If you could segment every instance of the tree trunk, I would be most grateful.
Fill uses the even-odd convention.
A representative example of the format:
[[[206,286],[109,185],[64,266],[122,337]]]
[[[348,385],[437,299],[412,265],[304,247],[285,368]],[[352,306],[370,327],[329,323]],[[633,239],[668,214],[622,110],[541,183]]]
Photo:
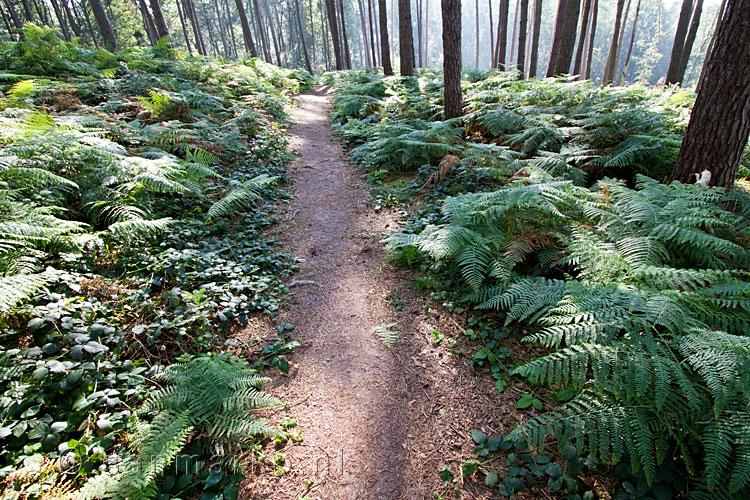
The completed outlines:
[[[461,40],[461,0],[441,0],[442,23],[443,31],[442,35],[444,60],[443,64],[444,76],[444,117],[448,119],[458,117],[462,115],[461,71],[462,67]]]
[[[27,21],[30,22],[34,23],[35,21],[29,2],[29,0],[22,0],[22,4],[24,9],[25,16]]]
[[[159,40],[165,37],[169,37],[169,30],[166,22],[160,5],[158,0],[150,0],[150,5],[154,20],[154,24]]]
[[[699,78],[697,86],[700,86],[704,78],[705,72],[716,38],[720,25],[722,21],[727,3],[727,0],[723,0],[717,15],[714,31],[711,38],[708,46]]]
[[[591,9],[591,0],[583,0],[582,10],[581,25],[579,31],[579,36],[574,65],[573,74],[582,76],[584,49],[588,35],[589,21],[589,17]]]
[[[342,54],[339,37],[335,4],[335,0],[325,0],[326,9],[334,52],[335,58],[335,66],[336,70],[340,70],[344,69],[344,65],[342,61]]]
[[[256,23],[258,28],[258,34],[261,41],[262,51],[263,49],[264,58],[268,63],[272,63],[272,60],[270,52],[266,29],[265,27],[259,0],[253,0],[253,7],[254,7]]]
[[[429,67],[429,0],[424,0],[425,7],[424,20],[424,29],[425,33],[424,42],[424,63],[425,67]]]
[[[276,58],[276,62],[277,66],[281,66],[281,56],[279,46],[279,42],[274,24],[274,20],[269,7],[267,0],[263,0],[263,9],[266,15],[268,27],[270,28],[271,38],[273,45]],[[281,30],[281,26],[279,26],[279,30]]]
[[[479,41],[480,43],[479,36],[479,0],[475,0],[475,60],[475,68],[479,68],[479,58],[480,46]]]
[[[300,11],[299,0],[295,0],[295,5],[298,24],[300,39],[302,44],[304,55],[306,68],[308,72],[309,72],[312,76],[313,72],[309,56],[305,39],[301,13]]]
[[[329,40],[333,39],[329,36],[328,29],[327,25],[325,21],[328,17],[326,10],[323,8],[323,4],[322,0],[319,0],[319,10],[321,14],[320,18],[321,24],[322,41],[326,71],[331,69],[330,59]]]
[[[80,7],[82,11],[82,16],[85,21],[94,44],[97,49],[99,46],[96,36],[96,34],[89,17],[88,10],[85,3],[81,0]]]
[[[185,13],[189,19],[190,19],[193,31],[196,49],[200,55],[206,56],[207,52],[197,16],[197,14],[193,0],[184,0]]]
[[[575,47],[575,43],[580,6],[580,0],[560,0],[556,18],[549,64],[547,72],[548,77],[569,73]]]
[[[236,59],[238,58],[238,54],[235,34],[234,27],[233,17],[231,12],[231,8],[228,0],[223,0],[223,9],[225,13],[225,17],[228,22],[228,29],[230,36],[232,47],[233,58]]]
[[[508,29],[509,7],[509,0],[499,0],[498,13],[497,38],[496,45],[494,67],[503,69],[506,69],[507,36]]]
[[[0,2],[0,14],[2,18],[10,37],[12,41],[16,41],[16,35],[10,22],[9,18],[6,14],[2,6],[2,2]]]
[[[636,7],[635,15],[629,45],[621,76],[621,80],[620,84],[625,86],[625,82],[628,68],[632,53],[639,15],[641,0],[638,0]]]
[[[343,45],[342,45],[344,60],[346,65],[346,69],[352,69],[351,56],[346,28],[346,18],[344,5],[343,0],[339,0],[339,4],[341,29],[341,35],[343,39]]]
[[[49,19],[47,15],[46,5],[42,4],[36,0],[32,0],[35,9],[40,19],[43,24],[49,25]]]
[[[534,16],[533,31],[531,45],[529,71],[528,78],[536,78],[537,74],[539,42],[540,38],[541,22],[543,4],[543,0],[534,0]]]
[[[57,0],[50,0],[50,4],[51,3],[65,40],[66,42],[71,40],[70,30],[69,32],[68,26],[61,8]],[[12,5],[10,0],[7,2]],[[12,12],[15,13],[15,11]]]
[[[411,8],[410,0],[398,0],[399,20],[399,42],[400,74],[403,76],[414,76],[414,55]],[[443,38],[445,41],[445,34]]]
[[[371,56],[369,48],[369,35],[365,16],[365,12],[362,0],[357,0],[357,4],[359,12],[360,18],[361,31],[362,41],[362,52],[364,64],[367,67],[374,67]]]
[[[598,16],[598,0],[592,0],[591,25],[591,31],[590,29],[588,44],[585,51],[586,55],[585,71],[583,76],[584,80],[590,79],[592,62]]]
[[[100,29],[106,50],[114,52],[118,47],[117,41],[113,29],[103,5],[100,0],[89,0],[93,12]]]
[[[136,0],[136,4],[141,12],[143,20],[145,30],[151,46],[155,46],[158,41],[158,36],[150,13],[144,1],[145,0]]]
[[[368,0],[369,5],[372,7],[372,13],[371,28],[372,30],[371,35],[375,35],[372,39],[374,46],[376,66],[382,66],[382,59],[379,48],[381,43],[380,38],[379,20],[378,9],[379,8],[376,0]]]
[[[373,4],[372,0],[366,0],[368,5],[368,22],[370,49],[371,58],[373,62],[373,66],[378,66],[377,52],[376,47],[374,22],[373,13]]]
[[[750,18],[750,0],[730,0],[726,14],[722,20],[703,81],[698,90],[698,94],[671,179],[687,183],[695,182],[694,174],[707,169],[713,173],[709,184],[729,188],[733,187],[740,159],[750,134],[750,73],[747,69],[750,65]]]
[[[417,42],[416,46],[417,60],[417,67],[423,67],[422,54],[422,4],[422,0],[416,0],[417,12],[417,17],[416,21],[417,27]]]
[[[380,43],[381,55],[381,59],[385,75],[390,76],[394,74],[391,62],[388,29],[388,25],[386,5],[386,0],[378,0],[379,12]]]
[[[62,0],[62,7],[64,11],[71,29],[76,37],[81,37],[83,33],[82,32],[80,27],[77,22],[75,17],[71,11],[70,7],[67,0]],[[27,0],[24,0],[25,8],[27,4]]]
[[[222,44],[224,57],[229,58],[230,56],[230,51],[228,42],[227,38],[226,27],[226,23],[223,17],[217,0],[213,0],[213,5],[215,13],[215,16],[213,16],[217,21],[217,27]],[[150,0],[153,2],[158,0]]]
[[[527,39],[528,11],[528,6],[529,0],[520,0],[520,18],[519,25],[518,48],[517,68],[520,73],[519,78],[523,79],[525,75],[526,49]]]
[[[511,41],[510,66],[510,70],[516,63],[516,47],[518,26],[520,5],[520,0],[516,0],[516,4],[514,12],[513,27],[511,37]]]
[[[625,0],[618,0],[613,35],[608,55],[605,66],[602,83],[603,87],[614,83],[617,67],[617,55],[619,52],[618,41],[620,37],[623,9]]]
[[[495,52],[494,27],[494,20],[492,12],[492,0],[488,0],[488,22],[490,37],[490,67],[495,67],[495,62],[496,56]]]
[[[18,15],[12,2],[12,0],[5,0],[5,4],[9,14],[9,16],[14,26],[20,33],[23,27],[23,23]],[[65,40],[69,39],[69,35],[67,39]]]
[[[699,26],[701,14],[702,14],[703,0],[696,0],[696,2],[690,26],[682,53],[682,56],[678,73],[679,80],[674,83],[682,83],[685,74]],[[750,36],[750,32],[749,34],[746,36]]]
[[[683,2],[678,22],[670,60],[670,64],[667,73],[666,80],[666,84],[674,84],[681,80],[679,73],[685,41],[692,13],[693,0],[683,0]]]
[[[188,51],[188,52],[192,57],[192,49],[187,29],[185,16],[183,10],[181,6],[181,0],[176,0],[177,9],[184,37]],[[242,1],[238,0],[236,1]]]

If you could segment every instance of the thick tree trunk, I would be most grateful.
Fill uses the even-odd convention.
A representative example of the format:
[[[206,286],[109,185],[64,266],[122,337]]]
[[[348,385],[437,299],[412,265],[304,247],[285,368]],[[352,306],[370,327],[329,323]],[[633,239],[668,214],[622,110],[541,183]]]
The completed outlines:
[[[497,40],[496,45],[494,67],[506,70],[506,65],[507,39],[509,11],[509,0],[500,0],[498,10]]]
[[[641,0],[638,0],[636,7],[635,15],[633,23],[632,31],[627,53],[622,72],[621,77],[620,85],[625,85],[625,82],[628,68],[632,53],[639,15],[641,3]]]
[[[414,76],[414,47],[412,27],[411,5],[410,0],[398,0],[399,22],[399,42],[400,74],[403,76]]]
[[[580,6],[580,0],[560,0],[556,18],[554,32],[549,64],[547,72],[548,77],[569,73],[575,47],[575,43]]]
[[[541,23],[543,4],[543,0],[534,0],[534,16],[533,31],[531,45],[529,71],[529,78],[536,78],[537,74],[539,42],[540,39]]]
[[[714,30],[707,49],[700,75],[698,81],[697,86],[700,86],[703,80],[705,75],[705,71],[709,61],[711,53],[713,49],[718,31],[723,18],[727,3],[727,0],[723,0],[717,15]]]
[[[444,60],[443,64],[444,76],[444,115],[446,119],[458,117],[462,115],[461,71],[462,67],[461,40],[461,0],[441,0],[442,23],[443,31],[442,35]]]
[[[591,75],[591,70],[597,25],[598,15],[598,0],[592,0],[591,25],[591,30],[590,30],[588,43],[585,51],[586,55],[585,70],[583,76],[584,80],[590,79]]]
[[[153,15],[155,28],[159,39],[161,39],[165,37],[169,37],[169,30],[166,22],[160,5],[158,0],[150,0],[150,4]]]
[[[591,8],[591,0],[583,0],[581,19],[581,25],[579,30],[578,43],[575,58],[573,74],[582,76],[583,72],[584,54],[584,49],[588,35],[589,19]]]
[[[302,45],[304,54],[306,69],[312,76],[313,72],[312,67],[310,61],[304,34],[304,30],[302,20],[302,16],[300,10],[299,0],[295,0],[295,7],[298,25],[300,38]]]
[[[619,53],[618,41],[620,37],[623,9],[625,0],[618,0],[617,5],[613,35],[609,50],[608,56],[606,62],[603,76],[602,85],[605,86],[610,85],[614,83],[617,67],[617,56]]]
[[[750,70],[750,35],[750,0],[730,0],[727,11],[721,23],[714,47],[707,66],[704,80],[698,90],[698,94],[671,179],[687,183],[695,182],[694,174],[707,170],[712,171],[711,186],[733,187],[740,159],[750,134]]]
[[[386,0],[378,0],[379,12],[380,43],[381,55],[381,59],[385,75],[388,76],[395,74],[393,72],[390,55],[390,51],[388,29],[388,23],[386,5]]]
[[[696,38],[702,12],[703,0],[696,0],[696,2],[690,26],[682,53],[680,64],[677,75],[678,75],[679,79],[676,83],[682,83],[687,68],[694,43]]]
[[[329,27],[335,56],[335,66],[336,70],[341,70],[345,68],[342,60],[342,53],[340,43],[335,4],[335,0],[325,0],[326,10],[329,23]]]
[[[528,12],[528,6],[529,0],[520,0],[520,18],[519,25],[518,48],[517,68],[520,73],[519,78],[523,79],[525,76],[526,50],[527,40]]]
[[[178,15],[180,19],[181,26],[188,51],[188,52],[192,57],[192,49],[188,33],[185,16],[181,4],[181,0],[176,0],[177,9],[178,11]],[[238,0],[236,1],[242,1]]]
[[[679,69],[681,64],[683,51],[692,13],[693,0],[683,0],[683,2],[677,26],[670,60],[670,64],[667,73],[666,80],[666,84],[674,84],[681,80],[679,73]]]
[[[114,31],[108,17],[101,0],[89,0],[93,12],[100,29],[106,50],[113,51],[117,50],[118,46]]]
[[[141,12],[145,31],[151,45],[152,46],[156,45],[158,41],[158,36],[150,12],[149,12],[144,0],[136,0],[136,4]]]

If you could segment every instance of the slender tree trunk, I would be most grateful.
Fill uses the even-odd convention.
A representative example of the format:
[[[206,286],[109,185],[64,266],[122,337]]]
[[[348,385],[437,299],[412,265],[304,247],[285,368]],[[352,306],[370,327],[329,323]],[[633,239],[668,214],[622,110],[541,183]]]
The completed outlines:
[[[709,59],[714,46],[718,31],[722,21],[727,3],[727,0],[723,0],[717,14],[716,21],[713,33],[708,46],[699,78],[697,86],[700,86],[704,78],[706,68],[708,64]]]
[[[158,0],[150,0],[151,10],[153,14],[154,24],[159,39],[166,37],[169,37],[169,30],[166,22],[160,5]]]
[[[311,45],[312,53],[312,60],[313,66],[317,66],[318,55],[317,54],[316,46],[315,25],[313,17],[313,0],[308,0],[308,20],[310,28],[310,36],[309,40]]]
[[[589,41],[585,51],[586,55],[585,71],[583,77],[585,81],[591,78],[591,69],[593,58],[593,54],[598,16],[598,0],[592,0],[591,27],[589,35]]]
[[[666,84],[674,84],[680,81],[679,69],[681,65],[683,51],[692,13],[693,4],[693,0],[683,0],[683,2],[678,21],[670,60],[670,64],[667,73],[666,80]]]
[[[750,35],[750,0],[731,0],[725,15],[722,20],[704,78],[698,90],[698,94],[671,179],[687,183],[695,182],[694,174],[707,169],[712,173],[710,185],[733,188],[740,159],[750,134]]]
[[[142,15],[144,27],[151,46],[157,45],[158,38],[154,24],[150,14],[144,0],[136,0],[136,3]]]
[[[549,65],[547,73],[548,77],[569,73],[575,47],[575,43],[580,7],[580,0],[560,0],[555,25]]]
[[[107,14],[100,0],[89,0],[91,7],[100,29],[106,50],[113,51],[117,50],[118,46],[116,38]]]
[[[223,17],[217,0],[213,0],[212,5],[214,9],[215,16],[213,16],[217,21],[217,29],[219,33],[219,38],[221,39],[223,51],[222,51],[225,58],[230,58],[230,53],[229,46],[226,34],[226,23]],[[155,1],[157,0],[150,0]]]
[[[96,35],[95,31],[90,20],[88,10],[83,0],[81,0],[80,8],[82,11],[82,16],[84,19],[88,28],[90,34],[95,47],[98,48],[99,46]]]
[[[379,6],[376,0],[367,0],[372,7],[372,28],[374,36],[374,45],[376,65],[378,66],[382,66],[382,56],[380,50],[380,46],[381,42],[380,38],[379,17]]]
[[[507,36],[508,30],[509,8],[509,0],[500,0],[498,8],[498,18],[497,37],[495,53],[496,58],[494,64],[496,68],[506,69]]]
[[[462,115],[461,71],[462,67],[461,40],[461,0],[441,0],[443,34],[442,35],[444,60],[443,64],[444,74],[444,115],[446,119],[458,117]]]
[[[279,46],[279,42],[276,30],[274,26],[274,20],[269,7],[267,0],[263,0],[263,9],[266,15],[267,22],[269,29],[270,27],[271,40],[273,44],[274,51],[276,58],[276,62],[277,66],[281,66],[281,56]],[[279,30],[281,30],[281,26],[279,23]]]
[[[260,39],[263,52],[266,62],[272,63],[272,59],[270,54],[269,45],[267,38],[267,34],[261,9],[260,5],[259,0],[253,0],[253,7],[254,7],[256,23],[258,28],[258,34]]]
[[[422,0],[416,0],[417,13],[416,25],[417,23],[417,42],[416,46],[417,60],[417,67],[423,67],[422,54],[422,4]]]
[[[489,17],[488,22],[490,37],[490,67],[493,68],[497,65],[495,63],[496,57],[495,51],[496,49],[494,35],[494,20],[492,12],[492,0],[488,0],[488,11]]]
[[[326,10],[328,18],[331,37],[332,40],[335,58],[335,66],[336,70],[340,70],[344,69],[344,64],[342,58],[341,46],[339,36],[335,4],[335,0],[325,0]]]
[[[475,49],[476,47],[475,54],[475,68],[479,68],[479,55],[480,51],[479,28],[479,0],[475,0]]]
[[[357,4],[360,18],[361,31],[362,43],[362,56],[364,63],[365,67],[374,67],[370,56],[369,43],[367,25],[365,18],[364,8],[362,0],[357,0]]]
[[[399,18],[399,45],[400,67],[400,74],[403,76],[414,76],[414,55],[411,8],[410,0],[398,0]],[[445,34],[443,39],[445,40]]]
[[[47,10],[44,4],[40,5],[41,2],[37,0],[32,0],[36,11],[43,24],[48,25],[50,24],[49,19],[47,15]]]
[[[633,23],[632,31],[627,53],[622,72],[620,85],[625,85],[625,82],[628,68],[632,53],[639,15],[640,10],[641,0],[637,1],[635,15]]]
[[[302,44],[304,55],[306,68],[309,73],[313,74],[312,66],[311,65],[306,43],[304,35],[304,30],[302,20],[302,16],[300,10],[299,0],[295,0],[295,6],[298,25],[300,38]]]
[[[517,60],[516,55],[516,47],[518,27],[520,6],[520,0],[516,0],[516,4],[514,12],[513,28],[512,30],[511,41],[510,66],[508,69],[512,69],[512,67],[516,65]]]
[[[371,58],[373,62],[373,66],[378,66],[378,62],[377,55],[375,37],[375,32],[373,14],[373,0],[366,0],[368,5],[368,21],[370,48]]]
[[[682,53],[680,65],[678,72],[679,79],[678,83],[682,84],[694,43],[696,38],[702,12],[703,0],[696,0],[696,2],[690,26]]]
[[[339,4],[341,15],[341,34],[343,39],[343,43],[344,57],[346,65],[346,69],[352,69],[351,56],[346,28],[346,18],[344,5],[343,0],[339,0]]]
[[[12,2],[12,0],[5,0],[5,4],[11,21],[12,21],[13,25],[20,33],[23,27],[23,23],[18,15]],[[65,40],[69,40],[69,36]],[[67,28],[64,29],[67,30]]]
[[[70,41],[71,37],[69,29],[62,10],[57,0],[50,0],[50,4],[51,3],[65,40],[66,41]],[[11,1],[12,0],[8,0],[10,4]]]
[[[624,4],[625,0],[618,0],[613,35],[609,50],[608,56],[606,62],[603,76],[602,85],[605,86],[610,85],[614,83],[617,67],[617,55],[619,52],[618,41],[620,38],[620,34],[622,23],[622,17]]]
[[[543,0],[534,0],[534,18],[533,31],[530,55],[529,78],[536,78],[537,74],[539,42],[540,40],[541,22],[543,6]]]
[[[589,17],[591,9],[591,0],[583,0],[581,19],[581,25],[579,31],[578,44],[575,58],[573,74],[582,76],[584,48],[588,34],[589,22]]]
[[[381,55],[381,59],[385,75],[389,76],[394,74],[391,62],[388,29],[388,23],[386,5],[386,0],[378,0],[379,10],[380,43]]]
[[[186,11],[189,15],[193,28],[195,44],[200,55],[207,56],[208,54],[198,18],[197,12],[193,0],[185,0]]]
[[[520,17],[519,26],[518,49],[518,53],[517,68],[520,73],[519,78],[523,79],[525,76],[526,50],[527,40],[528,12],[528,4],[529,0],[520,0]]]
[[[424,29],[425,33],[424,40],[424,66],[429,68],[429,0],[424,0],[425,7],[424,18]]]
[[[12,41],[16,41],[17,39],[16,35],[12,26],[11,25],[9,18],[6,14],[5,10],[3,9],[2,2],[0,2],[0,13],[7,30]]]
[[[330,59],[329,40],[333,39],[329,35],[327,25],[324,18],[328,18],[326,11],[324,10],[322,0],[319,0],[319,10],[321,14],[320,18],[321,22],[321,28],[323,47],[325,65],[326,71],[331,69]]]
[[[192,57],[192,49],[187,29],[185,16],[181,4],[181,0],[176,0],[177,9],[178,11],[178,15],[180,19],[181,26],[188,51],[188,52]],[[242,1],[238,0],[236,1]]]
[[[225,13],[225,17],[228,22],[228,29],[230,36],[232,47],[233,58],[236,59],[238,58],[238,54],[235,34],[233,18],[231,11],[229,0],[223,0],[223,9]]]
[[[29,0],[22,0],[22,3],[24,11],[26,17],[26,21],[34,23],[35,21],[32,10],[29,3]]]
[[[61,0],[62,7],[64,11],[68,21],[70,27],[76,37],[82,37],[82,32],[71,10],[67,0]],[[24,8],[26,8],[28,4],[27,0],[24,0]]]

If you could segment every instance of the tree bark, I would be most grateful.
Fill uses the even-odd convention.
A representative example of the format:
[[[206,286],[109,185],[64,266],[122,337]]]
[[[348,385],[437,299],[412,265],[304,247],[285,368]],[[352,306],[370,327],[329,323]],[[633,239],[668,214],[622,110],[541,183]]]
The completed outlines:
[[[448,119],[462,116],[461,70],[462,66],[461,41],[461,0],[441,0],[443,34],[442,35],[444,60],[443,64],[444,76],[444,117]]]
[[[238,54],[235,33],[234,28],[233,17],[231,12],[231,8],[228,0],[223,0],[223,7],[228,24],[228,29],[230,36],[232,47],[233,58],[238,59]]]
[[[575,47],[575,43],[580,6],[580,0],[560,0],[556,18],[549,64],[547,72],[548,77],[569,73]]]
[[[514,11],[513,27],[511,37],[511,43],[510,64],[511,68],[515,65],[517,61],[516,54],[516,47],[518,26],[520,5],[520,0],[516,0],[516,5]]]
[[[365,10],[363,5],[362,0],[357,0],[357,4],[359,12],[360,18],[361,31],[362,41],[362,53],[365,66],[369,67],[373,67],[372,59],[370,51],[369,35],[365,15]]]
[[[335,0],[325,0],[326,10],[329,23],[330,32],[334,50],[335,60],[335,66],[336,70],[340,70],[344,69],[344,65],[342,61],[342,54],[339,37],[338,27],[335,4]]]
[[[306,69],[312,76],[313,72],[311,64],[304,35],[304,32],[302,20],[302,16],[300,11],[299,0],[295,0],[295,5],[298,24],[300,34],[300,38],[302,45],[304,54]]]
[[[100,47],[99,46],[96,36],[96,34],[89,17],[88,10],[83,0],[81,0],[80,8],[82,11],[82,17],[84,18],[93,42],[96,48]]]
[[[68,26],[61,8],[57,0],[50,0],[50,4],[51,3],[65,40],[66,42],[71,40],[70,30],[69,32]],[[11,0],[7,0],[9,4],[12,5]],[[16,11],[12,11],[14,15]]]
[[[323,47],[325,67],[327,71],[331,69],[330,59],[329,40],[333,37],[329,37],[327,25],[325,21],[329,18],[325,9],[324,9],[322,0],[318,0],[319,6],[319,10],[321,14],[320,18],[321,24],[322,43]]]
[[[424,30],[425,34],[424,39],[424,66],[429,68],[429,0],[424,0],[425,7],[424,20]],[[491,14],[490,17],[491,20]]]
[[[34,23],[35,21],[30,5],[28,0],[22,0],[22,4],[24,9],[25,16],[27,21],[30,22]]]
[[[83,33],[82,32],[80,27],[77,22],[75,17],[71,11],[70,7],[67,0],[61,0],[62,6],[66,16],[71,29],[76,37],[81,37]],[[24,0],[24,4],[27,4],[27,0]]]
[[[679,79],[676,83],[682,83],[688,65],[694,42],[696,38],[702,12],[703,0],[696,0],[696,2],[690,26],[682,53],[678,74]]]
[[[591,8],[591,0],[583,0],[581,21],[581,25],[579,31],[579,36],[574,65],[573,74],[582,76],[584,50],[588,33],[589,23],[589,19]]]
[[[590,79],[591,73],[591,69],[593,58],[593,53],[597,26],[598,14],[598,0],[592,0],[591,25],[591,31],[590,29],[588,44],[585,51],[586,55],[585,71],[583,76],[584,80]]]
[[[692,13],[693,0],[683,0],[683,2],[677,26],[668,70],[666,78],[666,84],[672,84],[676,83],[680,80],[679,73],[685,41]]]
[[[747,69],[750,65],[750,10],[750,0],[731,0],[721,23],[714,47],[709,60],[704,79],[698,90],[698,94],[671,179],[687,183],[695,182],[694,174],[707,169],[712,173],[710,185],[733,188],[740,159],[750,134],[750,73]]]
[[[411,5],[409,0],[398,0],[399,20],[399,42],[400,74],[403,76],[414,76],[414,47],[412,27]]]
[[[264,58],[268,64],[272,62],[266,30],[259,1],[260,0],[253,0],[253,5],[255,13],[255,17],[258,29],[258,34],[261,41],[262,51],[263,49]]]
[[[416,0],[417,13],[416,25],[417,23],[417,42],[416,46],[417,62],[416,61],[417,67],[423,67],[422,54],[422,4],[422,0]]]
[[[276,58],[276,62],[277,66],[281,66],[281,56],[279,46],[279,41],[277,37],[277,33],[274,24],[274,20],[267,2],[266,0],[262,0],[263,2],[263,9],[265,13],[267,21],[268,27],[270,28],[271,40],[273,44],[274,51]],[[279,25],[279,32],[281,29],[281,25]]]
[[[520,0],[520,18],[519,25],[518,48],[517,68],[520,73],[519,78],[523,79],[525,75],[526,49],[527,41],[528,11],[528,6],[529,0]]]
[[[496,49],[494,35],[494,20],[492,12],[492,0],[488,0],[488,13],[489,15],[488,20],[488,24],[490,36],[490,67],[495,67],[495,60],[496,56],[495,51]]]
[[[117,50],[118,46],[117,41],[108,16],[104,7],[100,0],[89,0],[92,9],[104,41],[104,45],[106,49],[113,52]]]
[[[480,43],[479,36],[479,0],[475,0],[475,60],[475,68],[479,68],[479,58],[480,46],[479,41]]]
[[[13,25],[20,33],[23,27],[23,23],[17,13],[13,4],[11,0],[5,0],[5,4],[11,21],[12,21]]]
[[[381,59],[385,75],[390,76],[394,74],[391,62],[388,29],[388,23],[386,5],[386,0],[378,0],[379,10],[380,45],[381,53]]]
[[[543,4],[543,0],[534,0],[534,16],[533,31],[531,45],[529,71],[528,78],[536,78],[537,74],[539,42],[540,38],[541,22]]]
[[[633,23],[632,31],[627,53],[622,72],[620,84],[625,86],[625,82],[628,68],[632,53],[639,15],[641,3],[641,0],[638,0],[636,7],[635,15]]]
[[[713,33],[708,46],[699,78],[697,86],[700,86],[704,78],[705,72],[716,38],[720,25],[722,21],[727,3],[727,0],[723,0],[719,10],[717,16]]]
[[[499,0],[498,13],[497,38],[496,45],[494,67],[503,69],[506,69],[507,36],[508,29],[509,7],[509,0]]]
[[[177,9],[178,11],[178,15],[180,19],[181,26],[188,51],[188,52],[192,57],[192,49],[187,29],[185,16],[181,4],[181,0],[176,0]],[[236,1],[242,1],[238,0]]]
[[[222,44],[223,52],[224,57],[229,58],[230,56],[230,50],[227,37],[226,28],[226,23],[223,17],[217,0],[213,0],[213,4],[215,15],[214,17],[217,21],[217,27]],[[152,2],[158,0],[151,0]]]
[[[608,57],[606,61],[605,68],[603,76],[602,85],[606,86],[614,83],[617,66],[617,55],[619,52],[618,41],[620,37],[623,9],[625,0],[618,0],[613,35],[609,50]]]
[[[372,0],[366,0],[368,5],[367,9],[368,11],[368,23],[370,48],[370,57],[373,63],[373,66],[378,66],[378,62],[375,37],[375,31],[373,13],[373,4]]]
[[[2,18],[10,37],[12,41],[16,41],[17,39],[16,35],[10,22],[9,18],[6,14],[4,8],[3,10],[2,2],[0,2],[0,14]]]
[[[154,24],[159,40],[165,37],[169,37],[169,30],[166,22],[160,5],[158,0],[150,0],[150,5],[154,20]]]
[[[136,0],[138,7],[141,12],[143,19],[144,27],[151,46],[155,46],[159,39],[150,12],[149,12],[144,0]]]

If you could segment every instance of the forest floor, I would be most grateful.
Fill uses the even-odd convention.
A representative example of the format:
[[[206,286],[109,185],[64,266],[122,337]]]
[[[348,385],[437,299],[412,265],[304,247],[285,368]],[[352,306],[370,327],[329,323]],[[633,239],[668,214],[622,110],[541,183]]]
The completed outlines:
[[[408,273],[387,264],[381,239],[398,224],[398,214],[384,210],[378,214],[367,203],[368,191],[354,167],[348,164],[339,143],[330,135],[328,88],[322,87],[312,93],[299,96],[297,106],[291,108],[290,146],[299,153],[288,169],[295,196],[287,213],[282,237],[295,256],[305,259],[290,285],[295,294],[281,319],[297,326],[291,337],[303,344],[292,353],[289,376],[278,376],[265,388],[291,406],[270,416],[279,425],[285,417],[294,418],[303,432],[303,440],[282,450],[285,459],[277,469],[250,479],[241,496],[247,499],[412,499],[435,498],[435,492],[450,493],[440,479],[440,469],[447,464],[458,474],[460,460],[469,456],[474,446],[468,431],[478,427],[490,434],[504,434],[517,424],[506,416],[514,414],[515,400],[499,401],[491,377],[478,375],[470,364],[470,357],[448,341],[460,335],[462,321],[413,290]],[[392,330],[400,333],[391,348],[385,345],[376,333],[376,326],[393,323]],[[459,482],[470,498],[484,498],[483,487]],[[445,336],[445,341],[436,342],[435,331]]]

